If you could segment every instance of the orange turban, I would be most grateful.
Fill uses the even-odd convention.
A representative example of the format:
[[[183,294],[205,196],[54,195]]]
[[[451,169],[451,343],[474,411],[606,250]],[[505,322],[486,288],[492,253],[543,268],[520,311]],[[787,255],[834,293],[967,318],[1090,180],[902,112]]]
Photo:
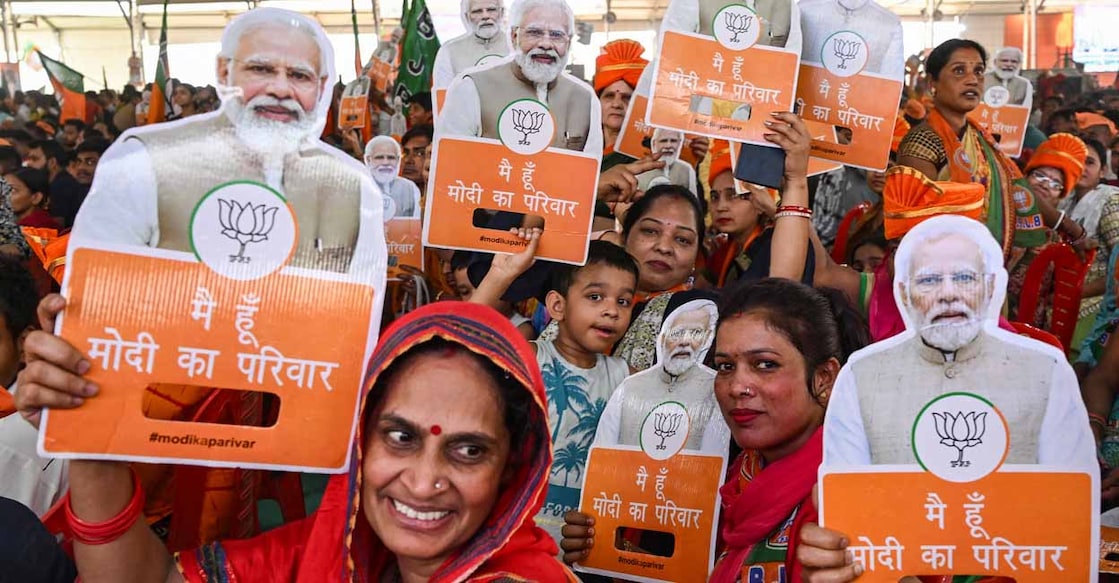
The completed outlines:
[[[1067,133],[1058,133],[1053,135],[1039,146],[1031,157],[1025,169],[1026,174],[1039,167],[1052,167],[1060,170],[1064,176],[1064,190],[1061,198],[1068,196],[1079,180],[1085,166],[1087,154],[1087,148],[1084,142],[1075,136]]]
[[[711,161],[708,171],[708,177],[709,185],[721,174],[728,171],[732,171],[730,151],[730,145],[727,140],[712,140],[709,152]]]
[[[1089,112],[1080,112],[1076,114],[1077,124],[1081,130],[1085,130],[1091,127],[1099,125],[1107,126],[1109,131],[1109,135],[1114,136],[1116,133],[1116,125],[1109,119],[1100,114]]]
[[[912,127],[901,113],[896,116],[891,145],[891,152],[896,153],[903,139]]]
[[[603,45],[600,53],[596,60],[596,71],[594,79],[594,88],[596,93],[600,92],[606,87],[618,80],[624,80],[631,88],[635,88],[648,60],[641,57],[644,47],[636,41],[628,39],[619,39]]]
[[[909,117],[918,120],[923,120],[927,114],[926,108],[918,99],[912,98],[907,101],[903,111],[904,114]]]
[[[979,183],[934,182],[915,169],[903,166],[897,166],[887,171],[883,199],[884,224],[886,237],[891,240],[901,238],[916,225],[933,216],[954,214],[981,221],[986,192],[985,187]]]

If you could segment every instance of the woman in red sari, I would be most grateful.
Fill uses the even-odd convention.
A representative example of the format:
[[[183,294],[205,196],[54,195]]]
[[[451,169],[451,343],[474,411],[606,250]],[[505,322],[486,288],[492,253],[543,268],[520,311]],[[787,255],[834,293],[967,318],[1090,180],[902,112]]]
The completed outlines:
[[[556,544],[532,522],[542,502],[551,458],[543,382],[530,348],[505,317],[484,306],[443,301],[415,310],[387,329],[371,359],[351,470],[332,479],[316,514],[252,539],[213,544],[172,558],[145,524],[126,518],[141,496],[126,463],[74,461],[71,467],[70,523],[85,522],[85,532],[117,530],[102,540],[75,543],[75,556],[83,581],[300,582],[537,581],[555,583],[574,580],[570,572],[555,560]],[[62,339],[40,332],[27,339],[33,362],[21,379],[18,406],[22,414],[36,425],[41,407],[75,407],[91,396],[78,373],[89,369],[82,355]],[[65,303],[52,295],[40,307],[46,330]]]

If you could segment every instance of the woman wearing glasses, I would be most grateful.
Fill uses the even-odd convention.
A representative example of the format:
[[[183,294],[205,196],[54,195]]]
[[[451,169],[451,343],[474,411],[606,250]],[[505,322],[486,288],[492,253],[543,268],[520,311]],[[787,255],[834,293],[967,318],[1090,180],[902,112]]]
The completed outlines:
[[[934,105],[925,121],[911,129],[899,146],[898,164],[913,168],[933,180],[983,184],[987,191],[982,219],[1002,246],[1010,270],[1021,259],[1026,249],[1046,244],[1049,240],[1049,229],[1056,231],[1082,252],[1089,248],[1085,229],[1057,211],[1056,206],[1035,192],[1010,158],[1000,152],[994,139],[967,116],[980,105],[988,54],[981,45],[971,40],[951,39],[934,48],[924,65],[930,82]]]

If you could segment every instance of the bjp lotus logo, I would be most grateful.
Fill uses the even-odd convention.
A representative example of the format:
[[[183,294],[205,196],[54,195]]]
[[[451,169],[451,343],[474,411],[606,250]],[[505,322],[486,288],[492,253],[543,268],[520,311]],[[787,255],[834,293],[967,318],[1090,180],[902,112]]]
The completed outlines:
[[[970,467],[970,462],[964,459],[964,453],[966,449],[982,444],[982,438],[986,431],[986,412],[978,413],[974,412],[958,412],[954,415],[948,412],[938,413],[932,413],[935,421],[936,431],[942,445],[955,448],[958,452],[958,458],[950,465],[954,467]]]
[[[218,199],[219,207],[219,219],[222,229],[221,234],[228,238],[238,242],[240,246],[237,254],[229,256],[229,262],[250,263],[252,258],[244,256],[247,244],[266,241],[274,226],[278,206],[254,205],[248,202],[241,204],[236,200]]]
[[[556,132],[555,121],[548,107],[543,103],[534,99],[525,98],[516,100],[506,105],[498,119],[498,137],[505,147],[520,155],[532,155],[547,149],[552,142]]]
[[[545,112],[514,108],[512,110],[514,128],[523,135],[522,139],[517,143],[520,145],[530,145],[529,136],[540,132],[545,116]]]
[[[733,33],[733,35],[729,42],[736,43],[740,42],[740,35],[748,32],[754,19],[753,15],[740,13],[724,12],[724,20],[727,30]]]
[[[684,414],[677,413],[673,414],[665,413],[655,413],[654,432],[656,436],[661,438],[660,443],[655,447],[659,450],[666,450],[665,440],[675,436],[680,426]]]
[[[847,62],[854,58],[858,55],[861,45],[858,41],[852,40],[847,40],[840,38],[833,38],[833,49],[835,56],[841,60],[838,66],[839,69],[847,69]]]
[[[841,78],[849,77],[860,73],[867,66],[868,56],[866,48],[867,44],[864,38],[855,32],[843,30],[835,33],[825,39],[819,56],[820,62],[828,72]]]

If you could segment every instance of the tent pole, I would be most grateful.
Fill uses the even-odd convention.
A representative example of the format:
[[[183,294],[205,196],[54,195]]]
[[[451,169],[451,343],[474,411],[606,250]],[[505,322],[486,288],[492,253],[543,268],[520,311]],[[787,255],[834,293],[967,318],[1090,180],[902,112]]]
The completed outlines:
[[[4,47],[5,61],[8,62],[13,62],[9,39],[9,17],[8,6],[4,3],[0,3],[0,27],[2,27]]]

